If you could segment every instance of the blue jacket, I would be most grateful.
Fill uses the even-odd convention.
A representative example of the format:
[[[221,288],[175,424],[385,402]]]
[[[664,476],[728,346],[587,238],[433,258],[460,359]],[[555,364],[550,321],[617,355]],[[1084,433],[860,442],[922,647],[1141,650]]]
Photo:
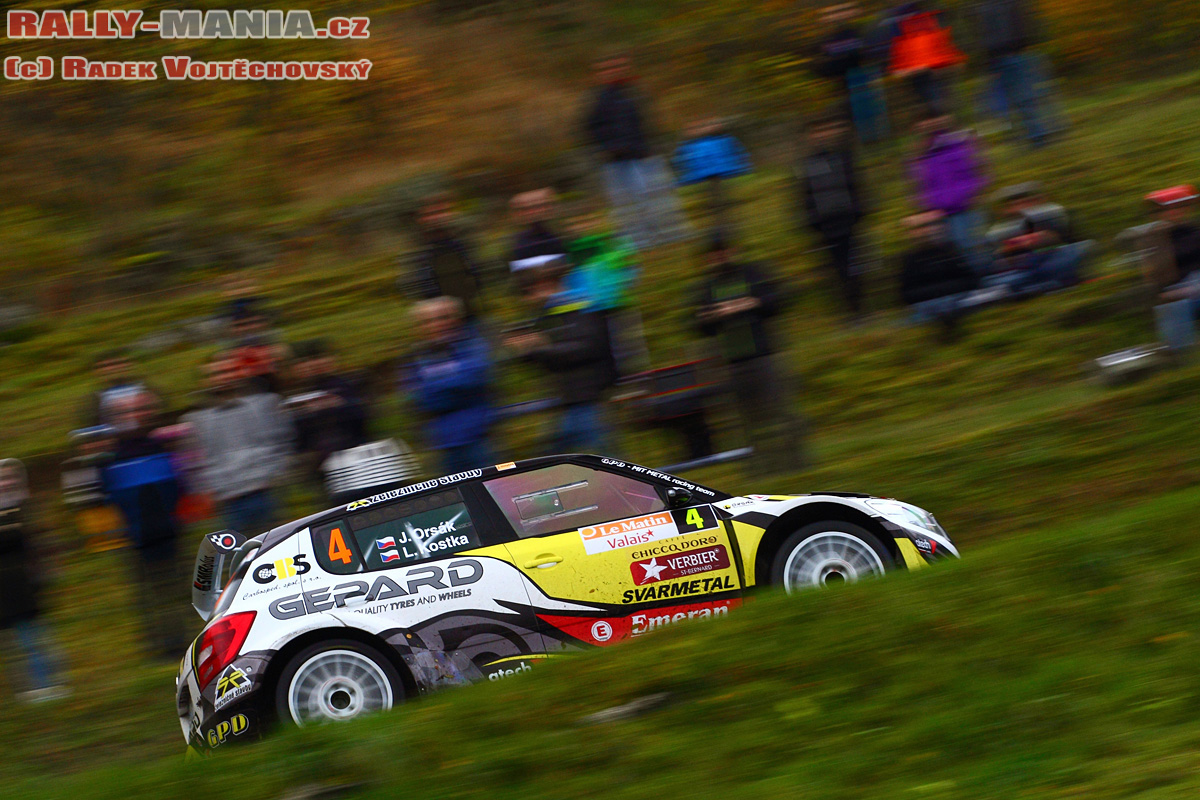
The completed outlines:
[[[438,449],[461,446],[486,437],[494,417],[491,394],[492,363],[488,345],[484,337],[469,329],[458,338],[444,346],[428,348],[417,356],[413,363],[409,386],[410,394],[419,407],[430,416],[428,424],[430,445]]]
[[[748,174],[752,169],[747,153],[737,139],[727,134],[716,134],[688,140],[680,144],[673,157],[673,163],[680,185],[689,185],[702,182],[711,178],[727,178]]]

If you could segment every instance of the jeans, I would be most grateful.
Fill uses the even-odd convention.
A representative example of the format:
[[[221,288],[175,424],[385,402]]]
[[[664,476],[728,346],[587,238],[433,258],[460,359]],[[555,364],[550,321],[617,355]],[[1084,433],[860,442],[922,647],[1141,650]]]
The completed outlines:
[[[882,88],[878,69],[871,67],[863,67],[849,70],[846,75],[846,88],[849,102],[851,118],[860,141],[867,143],[885,140],[889,135],[890,131],[888,122],[886,101]]]
[[[673,181],[662,157],[609,162],[603,166],[603,176],[606,189],[624,235],[630,238],[639,250],[682,239],[688,235],[688,230],[675,194]]]
[[[248,536],[254,536],[267,530],[273,521],[275,510],[270,491],[263,489],[223,501],[222,516],[226,527]]]
[[[1160,341],[1173,351],[1184,351],[1193,348],[1196,342],[1195,319],[1195,300],[1189,298],[1156,305],[1154,309],[1156,325]]]
[[[1015,53],[997,59],[994,65],[992,93],[995,109],[1001,117],[1006,118],[1016,111],[1021,118],[1027,138],[1035,144],[1041,144],[1048,135],[1041,107],[1038,66],[1034,55],[1027,53]]]
[[[451,475],[497,463],[487,439],[481,438],[461,445],[443,448],[441,452],[441,461],[444,474]]]
[[[922,324],[960,316],[968,307],[963,303],[969,293],[960,293],[931,299],[913,304],[911,320],[915,324]]]
[[[983,218],[980,212],[973,209],[946,215],[944,222],[947,234],[966,260],[968,264],[977,275],[984,275],[991,266],[991,259],[985,246],[985,237],[983,231]]]
[[[18,645],[25,657],[31,689],[43,689],[60,684],[59,669],[47,629],[36,620],[30,619],[16,622],[12,628]]]
[[[1006,285],[1015,296],[1032,297],[1078,284],[1080,268],[1084,260],[1094,247],[1092,240],[1064,245],[1016,257],[1010,261],[1011,269],[986,277],[982,284],[987,287]]]
[[[609,432],[604,420],[601,404],[597,402],[576,404],[563,408],[559,419],[558,428],[554,441],[554,448],[556,453],[588,453],[605,454],[609,444]]]

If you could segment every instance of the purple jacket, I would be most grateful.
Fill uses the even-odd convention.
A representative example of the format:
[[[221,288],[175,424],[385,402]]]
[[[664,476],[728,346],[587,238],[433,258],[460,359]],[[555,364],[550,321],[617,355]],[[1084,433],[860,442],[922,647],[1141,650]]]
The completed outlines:
[[[987,178],[983,175],[972,134],[964,131],[938,133],[925,151],[918,155],[911,166],[912,177],[916,184],[922,206],[927,210],[939,210],[947,214],[955,214],[967,210],[987,185]]]

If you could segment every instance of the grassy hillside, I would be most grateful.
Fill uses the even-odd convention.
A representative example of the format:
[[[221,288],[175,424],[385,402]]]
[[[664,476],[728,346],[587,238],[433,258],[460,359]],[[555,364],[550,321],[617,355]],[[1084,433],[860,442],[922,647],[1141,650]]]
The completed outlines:
[[[124,753],[117,764],[72,777],[21,783],[11,797],[222,797],[230,800],[300,796],[305,787],[356,784],[346,797],[506,798],[553,797],[655,797],[685,791],[725,797],[897,798],[1192,797],[1200,788],[1200,683],[1194,667],[1200,652],[1195,574],[1200,552],[1193,525],[1200,491],[1190,488],[1112,515],[1098,505],[1094,519],[1061,527],[1048,506],[1041,525],[1000,543],[968,550],[966,561],[866,584],[795,597],[763,596],[729,618],[671,628],[623,647],[561,661],[521,679],[454,691],[360,723],[289,733],[254,749],[221,753],[202,764],[185,766],[177,758],[146,762]],[[661,691],[670,693],[670,703],[635,719],[581,727],[582,716]]]

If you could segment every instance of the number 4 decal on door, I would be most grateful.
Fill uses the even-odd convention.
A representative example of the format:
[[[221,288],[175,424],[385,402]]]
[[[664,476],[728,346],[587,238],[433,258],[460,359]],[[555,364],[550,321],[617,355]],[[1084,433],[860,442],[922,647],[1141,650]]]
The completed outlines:
[[[674,521],[680,533],[685,534],[717,527],[717,520],[712,508],[708,505],[677,510],[671,512]]]
[[[334,527],[330,533],[328,557],[332,561],[340,561],[346,564],[350,564],[353,557],[344,540],[341,528]]]

